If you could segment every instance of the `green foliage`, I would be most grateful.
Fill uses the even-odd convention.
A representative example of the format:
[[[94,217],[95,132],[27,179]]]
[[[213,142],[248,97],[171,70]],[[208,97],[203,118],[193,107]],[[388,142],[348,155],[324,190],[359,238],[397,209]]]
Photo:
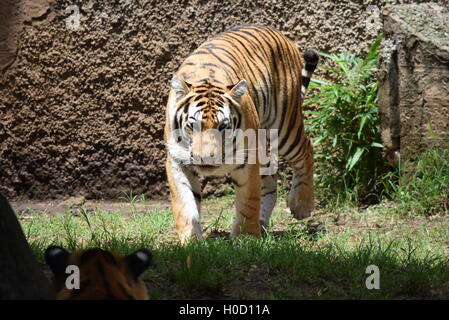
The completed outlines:
[[[377,193],[378,180],[381,174],[382,162],[379,123],[377,108],[377,95],[378,83],[374,77],[374,73],[378,64],[378,50],[381,39],[380,35],[371,46],[365,58],[360,58],[351,53],[345,53],[340,55],[319,53],[331,60],[335,66],[331,68],[325,68],[335,80],[331,82],[316,80],[311,81],[311,98],[306,101],[307,105],[313,104],[317,109],[308,112],[307,129],[310,136],[314,138],[316,178],[317,187],[325,196],[328,202],[344,202],[353,201],[360,202]]]

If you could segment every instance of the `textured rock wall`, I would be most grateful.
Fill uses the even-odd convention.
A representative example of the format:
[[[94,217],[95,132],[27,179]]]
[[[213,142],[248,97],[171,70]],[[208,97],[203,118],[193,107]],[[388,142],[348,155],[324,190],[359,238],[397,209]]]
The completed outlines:
[[[379,90],[379,108],[383,142],[390,154],[399,150],[402,159],[413,160],[418,153],[433,145],[449,144],[449,10],[434,4],[424,5],[412,5],[390,6],[384,9],[384,26],[386,41],[392,46],[391,55],[387,57],[387,71],[380,83]]]
[[[1,7],[0,16],[9,18],[1,20],[0,39],[8,39],[8,46],[4,40],[0,51],[14,54],[3,54],[0,90],[0,192],[12,197],[47,198],[82,194],[89,198],[116,198],[123,190],[132,190],[136,193],[144,193],[150,198],[165,196],[167,191],[164,164],[165,152],[163,142],[164,111],[170,78],[183,59],[207,38],[238,24],[255,23],[270,25],[282,31],[297,43],[302,50],[311,48],[331,52],[351,51],[361,53],[373,38],[376,31],[376,14],[386,1],[374,0],[356,1],[280,0],[258,1],[251,0],[209,1],[180,0],[149,1],[139,0],[93,1],[5,0],[7,5]],[[72,31],[74,12],[66,13],[66,8],[76,3],[79,7],[79,28]],[[437,1],[447,5],[447,0]]]

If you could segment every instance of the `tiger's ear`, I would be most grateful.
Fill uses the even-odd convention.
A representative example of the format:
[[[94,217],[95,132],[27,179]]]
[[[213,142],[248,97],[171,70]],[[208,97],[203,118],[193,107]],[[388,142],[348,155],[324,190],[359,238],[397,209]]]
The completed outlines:
[[[186,96],[189,91],[191,87],[191,85],[189,84],[181,78],[176,75],[174,75],[171,81],[171,87],[174,91],[176,95],[177,101],[179,101],[184,97]]]
[[[240,100],[243,95],[248,92],[247,83],[245,79],[241,79],[237,84],[228,86],[229,93],[228,93],[231,97],[231,98],[237,102],[240,102]]]
[[[127,256],[126,257],[126,262],[131,273],[136,281],[145,270],[151,265],[152,261],[152,253],[145,249],[141,249]]]
[[[45,261],[50,267],[54,275],[57,276],[64,274],[67,266],[69,257],[70,257],[70,253],[65,249],[61,247],[57,246],[49,246],[45,252]]]

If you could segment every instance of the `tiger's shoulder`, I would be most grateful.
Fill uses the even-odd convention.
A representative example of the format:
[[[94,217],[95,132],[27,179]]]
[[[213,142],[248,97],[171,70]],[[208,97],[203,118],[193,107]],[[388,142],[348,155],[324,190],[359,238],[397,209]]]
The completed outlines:
[[[145,283],[142,281],[141,276],[150,265],[152,260],[152,254],[147,250],[143,249],[128,255],[122,255],[97,248],[82,250],[71,253],[62,247],[56,246],[49,246],[45,253],[45,260],[50,267],[54,276],[53,287],[57,299],[62,300],[145,300],[149,298]]]

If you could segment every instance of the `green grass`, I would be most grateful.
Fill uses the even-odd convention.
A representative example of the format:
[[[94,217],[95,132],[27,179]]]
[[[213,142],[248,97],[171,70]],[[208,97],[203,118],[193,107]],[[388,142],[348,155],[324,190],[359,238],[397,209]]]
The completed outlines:
[[[285,206],[284,201],[280,200],[273,216],[271,231],[262,239],[243,237],[229,239],[220,235],[230,230],[233,214],[233,198],[228,196],[205,201],[203,213],[203,227],[207,239],[183,247],[178,244],[170,207],[154,205],[142,198],[124,203],[123,208],[113,211],[85,210],[55,214],[38,212],[28,212],[18,215],[25,233],[38,260],[43,262],[43,252],[49,244],[59,244],[72,250],[95,246],[123,253],[129,253],[145,246],[153,252],[155,265],[145,274],[146,279],[152,299],[213,299],[217,298],[248,299],[363,299],[448,298],[449,274],[448,259],[449,220],[445,216],[431,217],[419,216],[405,217],[388,209],[388,202],[362,211],[352,207],[341,208],[336,211],[318,211],[311,220],[300,222],[292,219]],[[380,290],[369,290],[365,287],[366,267],[373,264],[380,268]]]
[[[388,197],[397,202],[396,211],[408,215],[422,215],[449,214],[449,148],[439,147],[435,147],[424,152],[418,156],[415,162],[407,162],[395,172],[391,173],[388,179],[383,180],[389,182],[385,189]]]

